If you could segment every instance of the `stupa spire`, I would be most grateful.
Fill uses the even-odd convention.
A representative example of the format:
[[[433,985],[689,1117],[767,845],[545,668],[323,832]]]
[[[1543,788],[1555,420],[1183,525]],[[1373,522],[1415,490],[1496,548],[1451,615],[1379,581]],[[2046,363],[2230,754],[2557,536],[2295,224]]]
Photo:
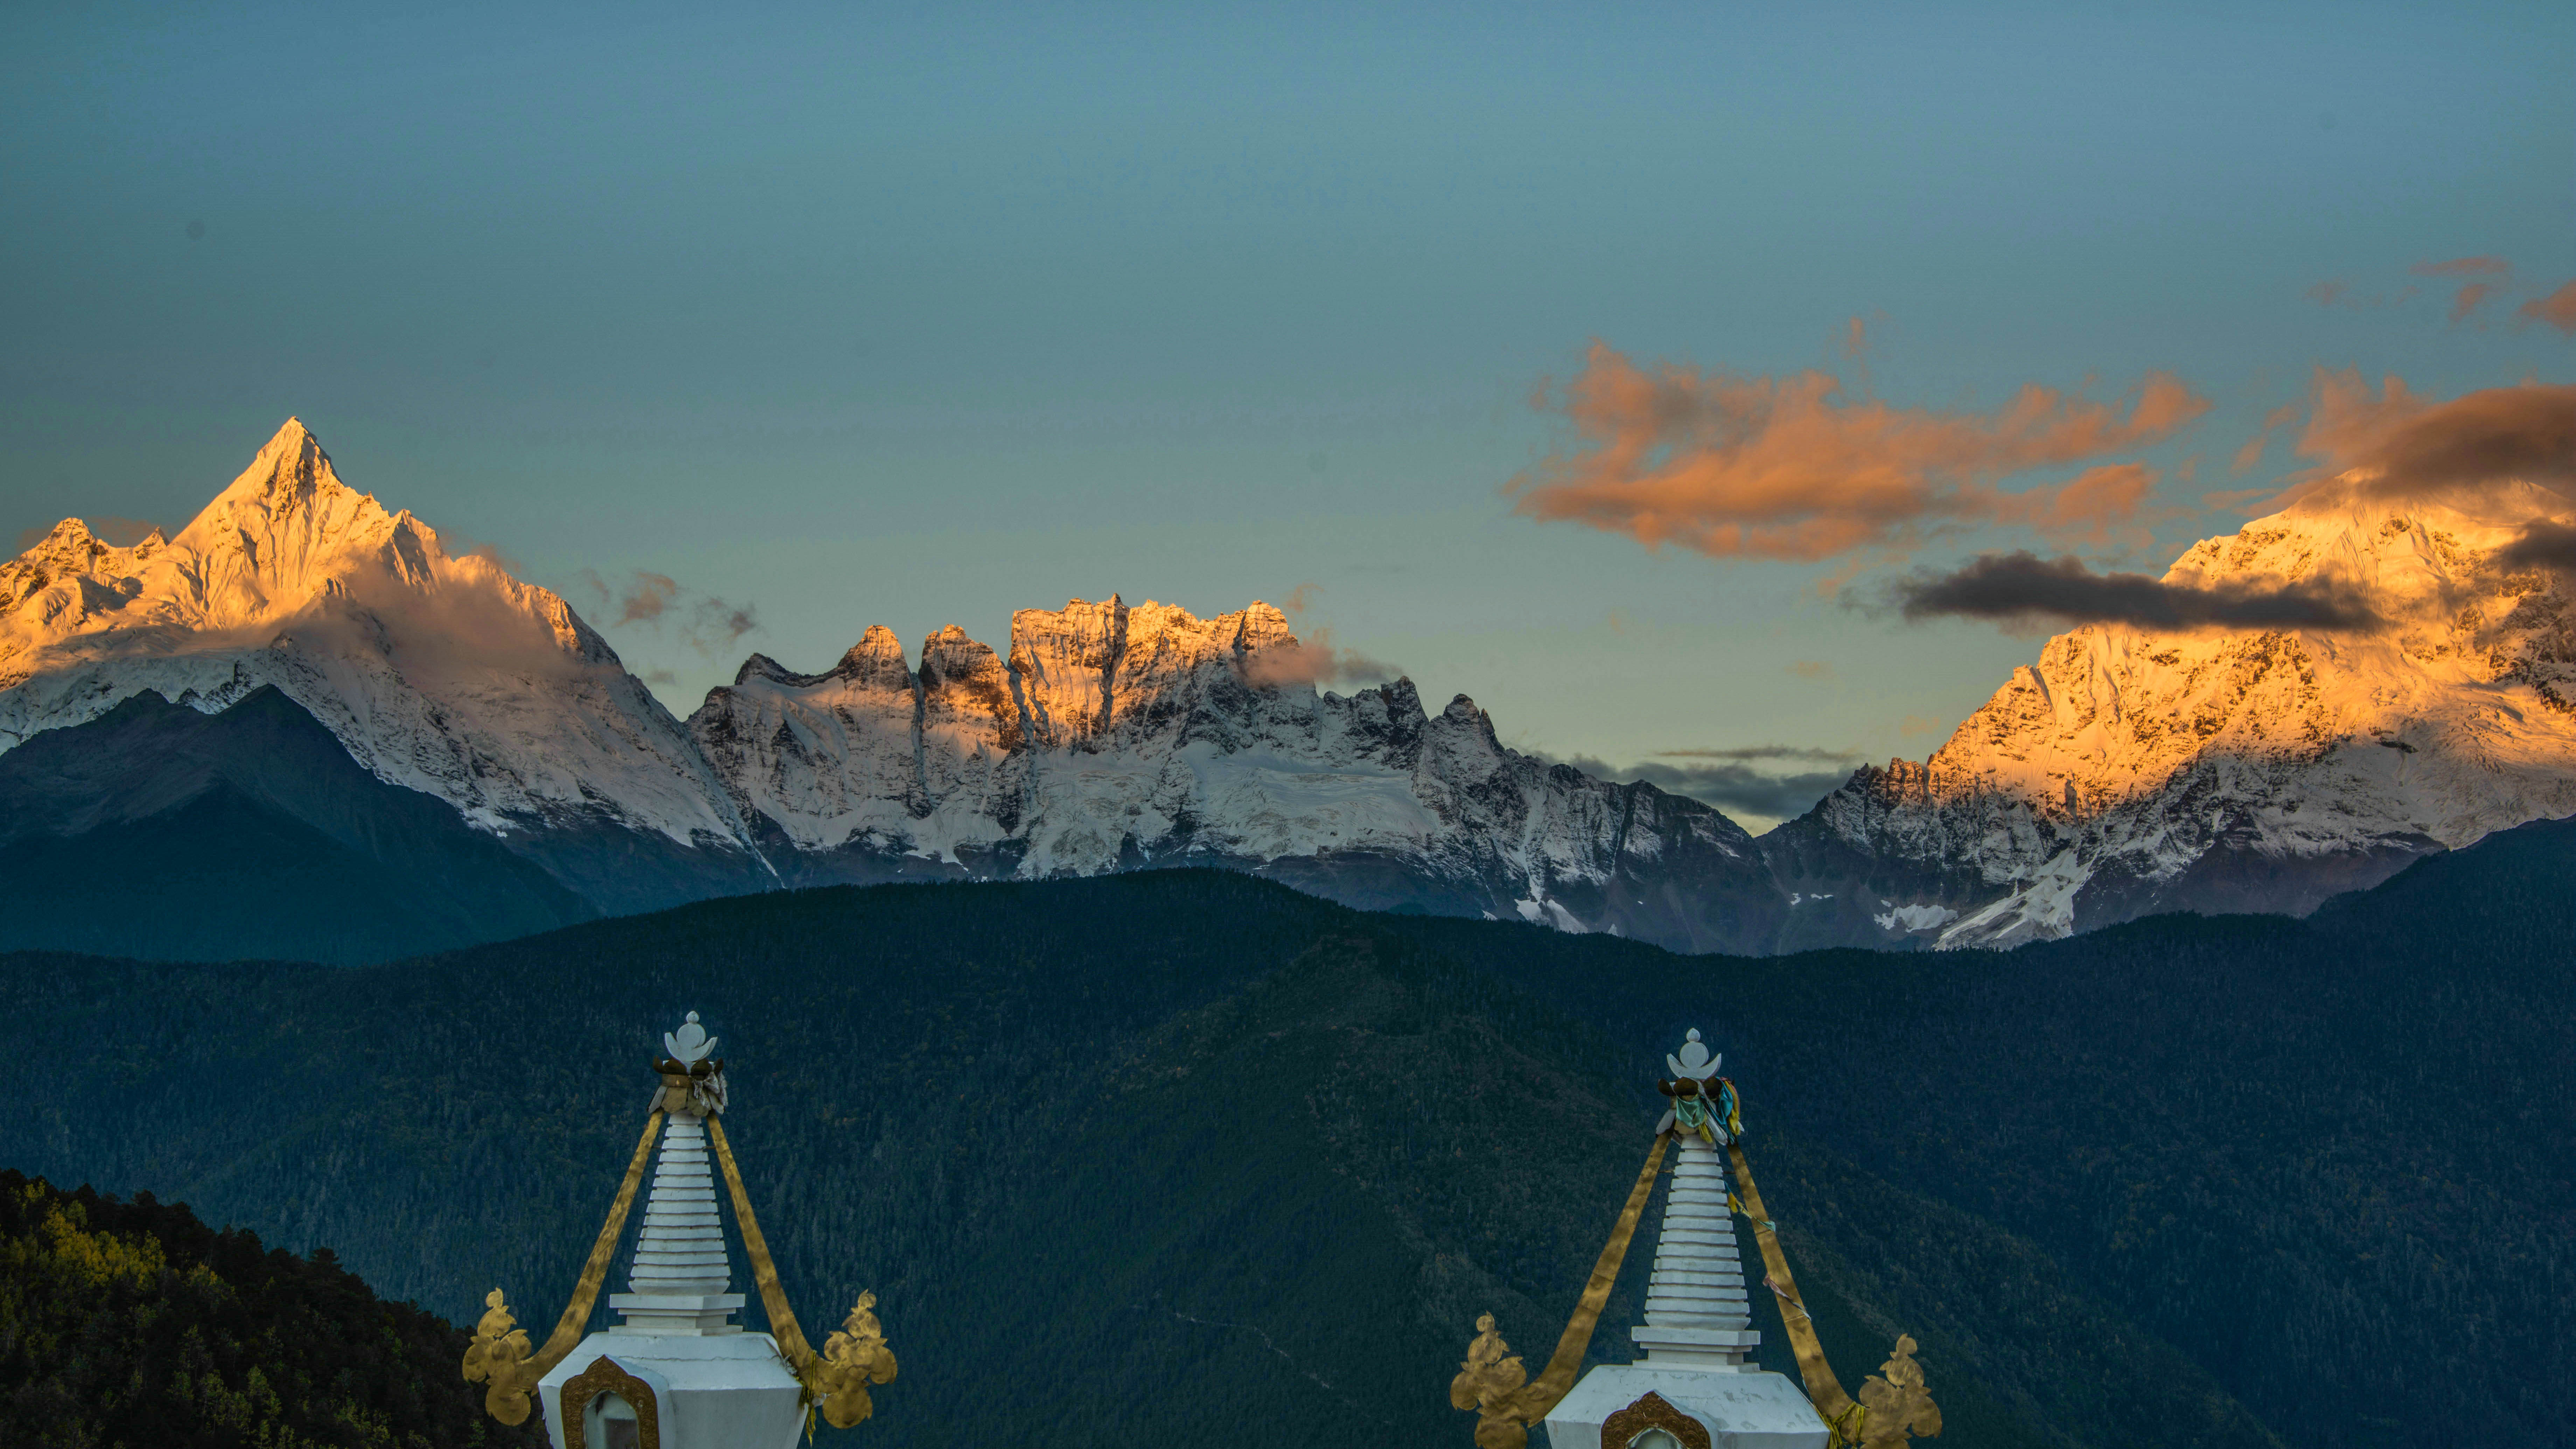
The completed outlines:
[[[496,1288],[462,1365],[468,1381],[487,1383],[486,1409],[504,1424],[521,1424],[539,1402],[554,1449],[791,1449],[817,1416],[843,1429],[871,1416],[870,1386],[892,1381],[897,1366],[866,1292],[819,1352],[804,1338],[770,1258],[720,1119],[730,1098],[716,1042],[694,1012],[667,1034],[644,1131],[570,1303],[545,1344],[534,1349]],[[649,1160],[654,1166],[626,1293],[609,1298],[622,1324],[582,1336]],[[732,1265],[723,1234],[716,1182],[719,1170],[768,1313],[770,1333],[751,1333],[733,1319],[746,1297],[732,1291]]]
[[[681,1028],[663,1037],[670,1060],[691,1074],[686,1090],[663,1087],[655,1100],[667,1114],[629,1279],[629,1293],[611,1296],[610,1307],[625,1319],[619,1333],[704,1335],[742,1332],[731,1316],[745,1304],[745,1296],[731,1291],[731,1263],[722,1233],[712,1159],[708,1149],[706,1121],[710,1112],[721,1110],[725,1096],[722,1058],[709,1059],[715,1044],[692,1011]]]
[[[1655,1085],[1672,1104],[1658,1123],[1647,1159],[1550,1360],[1534,1378],[1487,1313],[1450,1388],[1453,1407],[1478,1414],[1473,1440],[1480,1449],[1525,1449],[1532,1424],[1543,1423],[1553,1449],[1710,1449],[1716,1445],[1761,1445],[1768,1449],[1892,1449],[1912,1435],[1938,1435],[1942,1423],[1905,1336],[1888,1360],[1855,1399],[1842,1390],[1825,1359],[1743,1154],[1742,1112],[1733,1083],[1718,1074],[1721,1061],[1694,1028],[1664,1062],[1673,1075]],[[1642,1318],[1630,1335],[1646,1354],[1640,1362],[1583,1367],[1590,1341],[1668,1155],[1673,1165]],[[1757,1345],[1732,1217],[1748,1217],[1766,1265],[1763,1287],[1779,1299],[1784,1326],[1806,1389],[1745,1359]],[[1728,1191],[1729,1164],[1742,1191]]]
[[[1721,1152],[1728,1130],[1725,1120],[1732,1086],[1711,1087],[1723,1058],[1711,1053],[1693,1028],[1679,1052],[1666,1054],[1673,1084],[1689,1081],[1698,1091],[1678,1098],[1658,1130],[1676,1134],[1673,1164],[1649,1282],[1643,1322],[1630,1331],[1650,1363],[1739,1371],[1761,1336],[1753,1331]]]

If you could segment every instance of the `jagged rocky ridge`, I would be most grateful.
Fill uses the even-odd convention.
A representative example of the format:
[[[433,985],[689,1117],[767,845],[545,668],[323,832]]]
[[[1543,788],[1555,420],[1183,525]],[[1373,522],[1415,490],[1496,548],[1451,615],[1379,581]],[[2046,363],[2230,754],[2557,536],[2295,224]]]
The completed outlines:
[[[2010,945],[2161,911],[2307,913],[2335,893],[2376,884],[2424,853],[2464,846],[2500,828],[2576,813],[2576,613],[2563,578],[2498,562],[2529,522],[2564,516],[2567,499],[2516,483],[2436,505],[2375,500],[2362,478],[2348,478],[2183,554],[2165,580],[2198,587],[2333,582],[2368,600],[2388,622],[2380,629],[2167,633],[2097,625],[2055,636],[1927,761],[1865,768],[1806,815],[1764,836],[1762,846],[1793,903],[1782,949],[1822,944]]]
[[[564,601],[475,554],[449,557],[431,528],[343,485],[313,436],[291,419],[243,474],[178,535],[113,548],[72,519],[0,570],[0,753],[51,730],[42,799],[80,799],[59,821],[13,821],[13,850],[42,853],[104,819],[165,836],[179,818],[232,818],[170,792],[176,778],[241,792],[241,761],[157,772],[94,768],[81,754],[134,747],[108,712],[142,694],[213,715],[268,691],[313,717],[376,782],[426,794],[572,892],[566,919],[789,884],[1076,874],[1194,864],[1250,870],[1356,906],[1518,919],[1700,951],[2012,944],[2164,909],[2295,912],[2499,828],[2576,811],[2576,624],[2563,579],[2496,563],[2524,523],[2565,514],[2561,496],[2516,485],[2456,507],[2395,507],[2337,488],[2187,552],[2167,579],[2193,585],[2338,579],[2399,622],[2389,630],[2161,633],[2097,626],[2055,637],[1927,762],[1873,767],[1759,842],[1707,804],[1510,751],[1464,695],[1430,714],[1407,679],[1343,695],[1317,687],[1320,659],[1267,604],[1205,620],[1170,605],[1109,600],[1016,614],[1006,656],[947,627],[910,659],[889,630],[873,628],[827,673],[805,676],[756,654],[684,723],[673,718]],[[281,839],[309,826],[359,852],[333,869],[407,871],[384,837],[340,822],[402,816],[343,782],[320,794],[253,790]],[[476,865],[477,889],[520,890],[504,872]]]
[[[927,639],[914,671],[890,631],[872,627],[830,673],[802,676],[756,654],[690,718],[690,728],[746,818],[763,822],[772,860],[801,883],[953,875],[1032,877],[1190,864],[1249,869],[1357,906],[1528,919],[1568,930],[1606,930],[1692,949],[1764,950],[1783,913],[1751,836],[1712,807],[1641,784],[1612,784],[1502,747],[1487,716],[1463,695],[1431,716],[1408,679],[1343,695],[1315,688],[1311,654],[1266,603],[1208,620],[1154,601],[1132,607],[1115,598],[1015,614],[1008,660],[951,626]]]
[[[428,526],[344,485],[313,435],[291,419],[233,484],[177,535],[113,548],[72,519],[0,571],[0,753],[46,731],[68,731],[47,769],[105,783],[84,796],[79,819],[158,820],[187,801],[113,799],[116,772],[83,769],[81,750],[113,748],[104,715],[140,694],[216,715],[268,688],[311,715],[377,780],[434,796],[601,911],[629,911],[733,891],[837,881],[1079,873],[1183,863],[1251,869],[1355,905],[1528,919],[1565,929],[1616,931],[1689,950],[1765,950],[1783,912],[1758,851],[1742,828],[1709,806],[1641,784],[1612,784],[1502,748],[1484,714],[1463,696],[1429,716],[1408,681],[1343,696],[1315,688],[1310,654],[1266,604],[1205,622],[1176,607],[1109,600],[1017,615],[1007,661],[952,627],[926,641],[916,671],[879,628],[824,676],[798,676],[757,655],[683,727],[564,601],[475,554],[451,557]],[[85,827],[70,817],[36,832],[67,836]]]

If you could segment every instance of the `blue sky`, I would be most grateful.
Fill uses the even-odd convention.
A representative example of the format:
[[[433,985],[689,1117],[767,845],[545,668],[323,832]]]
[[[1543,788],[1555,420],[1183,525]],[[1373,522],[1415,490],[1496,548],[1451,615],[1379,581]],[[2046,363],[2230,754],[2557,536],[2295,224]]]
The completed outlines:
[[[2115,402],[2153,370],[2177,374],[2212,405],[2180,433],[2125,454],[2160,470],[2153,537],[2081,550],[2154,572],[2188,540],[2236,526],[2201,495],[2258,485],[2298,462],[2280,445],[2245,479],[2225,466],[2268,409],[2301,399],[2318,365],[2400,375],[2421,394],[2576,378],[2576,344],[2510,309],[2576,276],[2576,14],[2564,6],[1919,6],[1323,7],[455,8],[432,20],[285,8],[13,7],[0,17],[1,533],[73,515],[183,522],[291,412],[317,430],[350,482],[508,558],[603,623],[618,612],[585,584],[649,571],[757,612],[754,632],[701,651],[666,619],[606,631],[680,713],[752,649],[819,670],[875,622],[917,641],[951,621],[1000,646],[1010,611],[1119,592],[1215,613],[1312,585],[1300,623],[1407,671],[1435,701],[1471,693],[1517,745],[1629,764],[1669,751],[1784,745],[1921,758],[2036,645],[1972,622],[1903,625],[1818,592],[1853,560],[1724,559],[1516,514],[1504,487],[1570,436],[1532,392],[1575,375],[1596,338],[1628,357],[1762,376],[1822,367],[1896,407],[1991,410],[2028,382]],[[2512,264],[2496,300],[2449,323],[2453,282],[2409,267],[2477,255]],[[1997,527],[1932,541],[1910,565],[2036,541]],[[2331,278],[2386,305],[2322,307],[2305,294]],[[2005,489],[2062,485],[2067,467],[2005,479]]]

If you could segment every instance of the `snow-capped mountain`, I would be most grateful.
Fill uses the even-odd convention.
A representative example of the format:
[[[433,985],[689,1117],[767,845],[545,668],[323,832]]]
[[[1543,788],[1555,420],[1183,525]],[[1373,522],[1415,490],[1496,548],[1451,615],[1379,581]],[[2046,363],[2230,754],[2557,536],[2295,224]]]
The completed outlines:
[[[1343,694],[1317,687],[1328,662],[1265,603],[1213,618],[1117,598],[1015,614],[1006,655],[947,627],[909,657],[890,631],[873,627],[825,674],[797,674],[758,654],[682,724],[563,601],[344,485],[314,438],[294,420],[178,535],[114,548],[72,519],[0,570],[0,887],[0,941],[153,954],[267,950],[358,960],[744,890],[850,881],[1058,876],[1192,864],[1254,871],[1355,906],[1520,919],[1568,931],[1613,931],[1689,951],[2016,943],[2164,909],[2296,911],[2507,825],[2576,813],[2576,605],[2553,573],[2504,569],[2498,551],[2566,501],[2536,488],[2488,489],[2477,504],[2393,507],[2347,485],[2188,551],[2166,582],[2193,589],[2329,581],[2368,599],[2388,628],[2176,633],[2093,626],[2055,637],[1926,763],[1865,768],[1808,814],[1757,840],[1709,805],[1513,752],[1466,696],[1430,714],[1407,679]],[[343,918],[281,933],[262,919],[339,908]],[[198,917],[159,935],[151,914],[185,898]],[[308,880],[273,907],[243,881]]]
[[[682,727],[558,595],[520,582],[482,555],[449,556],[430,526],[344,485],[313,435],[290,418],[241,475],[175,536],[112,548],[73,518],[0,570],[0,752],[42,732],[82,725],[143,691],[213,714],[269,685],[314,716],[377,780],[444,799],[469,823],[538,860],[602,909],[640,909],[747,885],[764,873],[733,800]]]
[[[272,862],[299,848],[331,853],[333,880],[413,875],[416,890],[517,904],[472,913],[489,920],[571,919],[783,884],[910,878],[1039,877],[1179,863],[1253,869],[1355,905],[1522,918],[1569,930],[1614,930],[1688,949],[1763,950],[1779,924],[1779,899],[1751,837],[1713,808],[1642,785],[1614,785],[1504,749],[1471,700],[1427,716],[1408,681],[1343,696],[1315,689],[1311,655],[1267,604],[1205,622],[1176,607],[1108,602],[1018,614],[1007,660],[952,627],[926,640],[914,668],[890,633],[875,628],[826,675],[800,676],[756,655],[682,727],[563,600],[474,553],[451,557],[428,525],[345,486],[313,436],[291,419],[233,484],[177,535],[113,548],[72,519],[0,571],[0,806],[15,810],[0,851],[83,838],[90,856],[215,820],[255,822]],[[316,720],[378,786],[429,795],[573,893],[559,900],[458,839],[392,850],[387,833],[421,828],[398,799],[359,800],[346,780],[304,791],[280,786],[276,741],[300,739],[278,700]],[[246,702],[259,709],[231,730],[180,730],[160,704],[227,719]],[[188,757],[138,772],[113,760],[157,741]],[[80,944],[77,903],[46,943]],[[170,855],[211,859],[226,848],[213,837]],[[7,759],[39,736],[48,744],[13,772]],[[350,926],[345,956],[384,936]],[[418,874],[426,850],[456,876]]]
[[[1800,896],[1782,944],[1928,942],[1944,946],[2013,944],[2168,909],[2304,913],[2335,892],[2372,885],[2413,859],[2529,820],[2576,814],[2576,604],[2550,571],[2506,569],[2497,557],[2532,522],[2564,516],[2565,498],[2523,484],[2442,505],[2374,501],[2364,478],[2323,487],[2290,508],[2191,547],[2165,576],[2166,583],[2201,588],[2332,582],[2369,601],[2384,629],[2163,633],[2098,625],[2055,636],[1925,763],[1864,769],[1812,811],[1763,838],[1783,887]]]
[[[1252,869],[1353,905],[1529,919],[1569,931],[1611,930],[1689,949],[1764,950],[1782,909],[1750,835],[1711,807],[1640,784],[1617,785],[1501,747],[1488,717],[1463,695],[1429,716],[1409,680],[1341,695],[1314,687],[1313,656],[1266,603],[1208,620],[1155,601],[1132,607],[1115,598],[1015,614],[1007,660],[952,627],[926,639],[914,671],[890,631],[872,627],[828,674],[797,675],[756,654],[690,718],[690,728],[744,810],[794,848],[769,855],[801,880],[873,880],[932,874],[1047,876],[1178,864]]]

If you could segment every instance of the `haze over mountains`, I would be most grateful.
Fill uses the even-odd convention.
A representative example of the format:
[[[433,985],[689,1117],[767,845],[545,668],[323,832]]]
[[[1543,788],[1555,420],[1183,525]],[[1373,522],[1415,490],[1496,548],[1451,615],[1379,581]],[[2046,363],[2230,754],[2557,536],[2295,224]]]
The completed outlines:
[[[2055,637],[1926,763],[1864,769],[1808,813],[1758,840],[1708,804],[1512,751],[1466,696],[1430,711],[1408,679],[1343,694],[1318,687],[1319,658],[1266,603],[1205,620],[1170,605],[1110,600],[1016,613],[1006,654],[945,628],[909,656],[890,631],[871,627],[830,671],[806,676],[755,654],[685,722],[673,718],[566,602],[479,555],[449,556],[431,527],[343,484],[312,434],[290,419],[244,473],[179,534],[114,548],[72,519],[0,570],[0,856],[13,863],[6,942],[186,957],[261,954],[368,960],[720,894],[836,882],[1089,874],[1183,864],[1243,868],[1355,906],[1522,920],[1703,951],[2019,943],[2162,910],[2302,912],[2418,858],[2524,821],[2576,812],[2576,643],[2565,580],[2500,558],[2530,522],[2565,517],[2566,500],[2536,487],[2489,489],[2478,511],[2383,504],[2334,487],[2189,551],[2165,578],[2169,586],[2330,585],[2368,603],[2364,626],[2156,632],[2097,625]],[[288,864],[340,886],[209,925],[211,905]],[[130,863],[157,850],[149,883]]]

